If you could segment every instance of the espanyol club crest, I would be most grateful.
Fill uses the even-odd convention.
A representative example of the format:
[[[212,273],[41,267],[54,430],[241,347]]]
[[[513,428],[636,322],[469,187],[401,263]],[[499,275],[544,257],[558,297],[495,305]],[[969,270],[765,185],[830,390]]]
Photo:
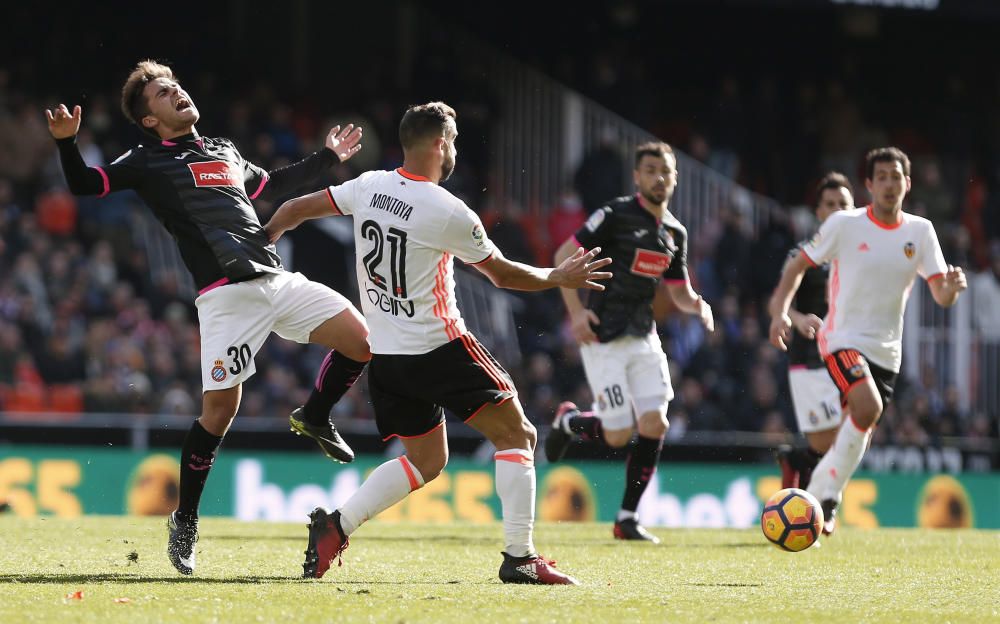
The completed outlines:
[[[903,248],[904,253],[907,258],[910,259],[915,255],[915,244],[912,242],[906,242]]]
[[[227,377],[227,372],[223,364],[223,360],[217,359],[214,364],[215,364],[211,371],[211,375],[212,379],[216,382],[223,382]]]

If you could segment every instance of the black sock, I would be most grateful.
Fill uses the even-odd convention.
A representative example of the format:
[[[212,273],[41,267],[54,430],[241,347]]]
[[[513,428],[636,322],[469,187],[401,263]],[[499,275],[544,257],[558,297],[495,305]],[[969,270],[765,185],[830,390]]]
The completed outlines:
[[[597,417],[592,415],[578,414],[568,419],[568,426],[571,431],[580,435],[583,440],[588,441],[599,441],[603,442],[603,430],[601,420]]]
[[[626,483],[621,508],[627,511],[636,511],[639,501],[649,482],[658,464],[663,443],[663,439],[651,439],[639,435],[633,443],[626,461]]]
[[[192,425],[184,441],[181,452],[181,461],[178,515],[183,519],[188,520],[197,519],[199,503],[207,478],[215,459],[222,437],[212,435],[203,428],[197,419]]]
[[[304,421],[314,425],[323,425],[329,422],[329,413],[333,406],[353,385],[364,370],[367,362],[354,361],[335,351],[331,351],[324,360],[316,379],[313,390],[303,409]]]
[[[807,447],[801,454],[802,459],[810,469],[814,468],[819,462],[825,454],[815,450],[811,447]]]

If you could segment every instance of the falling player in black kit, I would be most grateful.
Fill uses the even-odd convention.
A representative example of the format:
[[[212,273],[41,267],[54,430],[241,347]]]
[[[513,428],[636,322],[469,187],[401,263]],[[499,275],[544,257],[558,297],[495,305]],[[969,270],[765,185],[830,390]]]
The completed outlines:
[[[557,264],[581,247],[602,247],[603,255],[614,259],[611,268],[614,275],[604,291],[590,293],[585,308],[577,290],[561,289],[576,340],[580,345],[586,375],[594,397],[593,413],[581,413],[572,402],[561,403],[544,446],[548,461],[561,460],[574,435],[617,448],[629,443],[636,428],[639,433],[628,454],[624,498],[613,529],[616,539],[660,541],[637,523],[637,505],[657,466],[668,425],[667,406],[673,395],[666,358],[657,334],[653,316],[653,299],[662,282],[679,310],[699,316],[707,331],[715,329],[711,307],[691,288],[686,265],[687,231],[667,209],[677,182],[676,158],[669,144],[652,142],[640,145],[635,152],[634,182],[639,192],[634,196],[619,198],[593,213],[576,235],[563,243],[554,255]]]
[[[370,358],[365,320],[346,298],[325,286],[286,271],[255,213],[251,200],[281,196],[295,191],[310,190],[321,174],[335,162],[347,160],[360,149],[361,128],[332,128],[324,148],[299,162],[269,173],[244,159],[229,139],[201,137],[194,127],[201,116],[189,94],[178,83],[170,67],[151,61],[143,61],[131,72],[122,90],[122,112],[152,139],[148,144],[137,146],[106,167],[87,167],[74,143],[83,116],[79,105],[71,113],[65,105],[46,111],[50,132],[55,137],[69,188],[74,194],[103,196],[124,189],[134,189],[173,237],[200,293],[195,302],[199,314],[204,392],[202,414],[193,424],[182,446],[179,507],[169,518],[168,556],[179,573],[190,574],[194,571],[200,497],[221,442],[238,410],[243,382],[255,372],[253,357],[271,331],[296,342],[321,344],[333,350],[325,360],[308,403],[292,414],[293,429],[314,438],[329,457],[348,463],[354,456],[329,419],[330,408],[353,384]]]
[[[805,435],[807,446],[803,450],[785,444],[778,449],[777,458],[781,470],[782,488],[807,488],[814,468],[833,443],[843,418],[839,391],[829,375],[816,343],[816,336],[827,313],[828,305],[827,281],[830,268],[828,264],[806,270],[789,314],[798,335],[794,335],[788,349],[789,371],[789,385],[799,430]],[[849,181],[843,174],[832,172],[824,176],[817,185],[815,213],[820,225],[834,212],[854,207],[853,191]],[[798,244],[789,254],[790,260],[799,255],[801,249]]]

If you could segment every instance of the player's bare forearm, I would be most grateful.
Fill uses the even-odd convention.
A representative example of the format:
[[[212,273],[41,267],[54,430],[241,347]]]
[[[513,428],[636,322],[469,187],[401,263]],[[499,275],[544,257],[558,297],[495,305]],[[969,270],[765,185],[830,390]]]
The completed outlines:
[[[610,258],[594,260],[595,256],[600,252],[600,248],[596,248],[586,253],[581,249],[554,268],[540,268],[509,260],[497,249],[487,261],[475,265],[477,269],[484,273],[497,287],[514,290],[535,291],[558,287],[569,288],[589,288],[603,291],[603,286],[596,282],[611,278],[611,273],[598,270],[612,263]]]
[[[792,300],[800,285],[805,272],[810,266],[802,253],[786,262],[779,282],[774,291],[768,305],[769,314],[773,317],[779,317],[788,313]]]
[[[569,314],[573,315],[584,309],[580,295],[577,289],[560,288],[560,294]],[[554,255],[554,262],[557,266],[573,255],[578,247],[574,238],[569,238],[557,249]]]
[[[673,301],[682,312],[693,315],[698,316],[705,328],[709,331],[714,331],[714,316],[711,306],[698,294],[694,291],[689,281],[685,281],[665,284],[667,291]]]
[[[275,212],[265,226],[270,242],[275,242],[284,232],[292,230],[305,221],[330,216],[336,214],[325,189],[324,190],[286,201]]]
[[[694,291],[689,282],[685,281],[684,282],[666,283],[666,289],[671,299],[680,311],[689,314],[698,314],[700,310],[701,297]]]

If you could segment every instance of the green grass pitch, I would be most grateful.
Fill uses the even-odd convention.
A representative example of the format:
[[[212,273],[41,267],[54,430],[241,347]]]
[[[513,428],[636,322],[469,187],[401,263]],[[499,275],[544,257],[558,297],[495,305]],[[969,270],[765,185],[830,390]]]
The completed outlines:
[[[340,567],[334,566],[321,581],[300,579],[306,526],[203,519],[196,576],[177,575],[165,558],[165,520],[115,517],[24,519],[0,515],[0,622],[333,622],[587,622],[824,622],[1000,622],[1000,533],[994,531],[844,530],[801,554],[785,553],[768,544],[758,530],[655,530],[664,542],[658,546],[613,541],[608,524],[542,524],[535,537],[541,551],[583,582],[581,587],[504,586],[497,578],[502,528],[494,526],[369,523],[356,533]],[[66,597],[82,591],[80,600]]]

